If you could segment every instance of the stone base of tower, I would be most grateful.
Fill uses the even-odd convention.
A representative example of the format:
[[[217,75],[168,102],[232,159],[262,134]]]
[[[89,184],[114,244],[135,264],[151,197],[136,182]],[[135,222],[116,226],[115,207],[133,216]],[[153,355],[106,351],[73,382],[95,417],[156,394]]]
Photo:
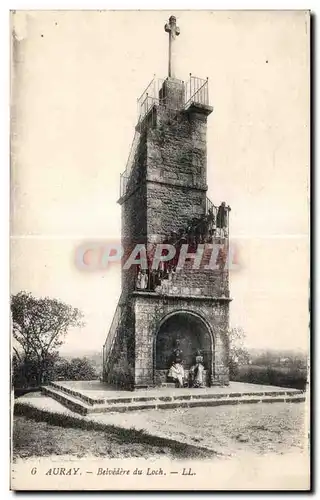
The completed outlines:
[[[104,377],[105,381],[119,387],[134,389],[154,387],[171,381],[165,378],[169,368],[169,362],[176,340],[179,340],[182,352],[183,364],[186,376],[194,362],[196,351],[200,350],[204,360],[205,376],[206,385],[229,385],[228,356],[228,339],[227,335],[230,299],[199,296],[191,296],[185,297],[172,295],[164,297],[152,292],[134,292],[127,303],[125,315],[126,321],[122,324],[113,356],[115,361]]]
[[[154,386],[163,380],[159,376],[159,372],[163,373],[169,370],[168,362],[176,341],[178,338],[182,351],[183,365],[186,373],[194,363],[196,350],[200,350],[204,358],[207,386],[216,383],[229,384],[228,361],[228,342],[227,333],[230,299],[222,299],[200,296],[169,296],[165,297],[150,293],[134,293],[135,331],[135,386]]]

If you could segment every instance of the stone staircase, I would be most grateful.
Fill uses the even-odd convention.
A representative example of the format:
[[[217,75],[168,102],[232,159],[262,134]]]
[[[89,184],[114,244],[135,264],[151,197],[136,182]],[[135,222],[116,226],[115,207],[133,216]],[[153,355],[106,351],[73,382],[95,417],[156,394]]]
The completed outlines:
[[[253,392],[227,392],[214,392],[214,388],[210,391],[203,389],[185,389],[183,393],[169,389],[154,391],[145,391],[143,395],[133,392],[122,395],[115,391],[115,397],[97,398],[91,397],[56,382],[53,382],[48,385],[42,387],[43,394],[56,400],[72,411],[82,415],[86,415],[94,413],[105,413],[122,412],[155,409],[166,409],[221,406],[224,405],[247,404],[268,403],[293,403],[305,401],[305,393],[294,389],[272,390],[268,390]]]

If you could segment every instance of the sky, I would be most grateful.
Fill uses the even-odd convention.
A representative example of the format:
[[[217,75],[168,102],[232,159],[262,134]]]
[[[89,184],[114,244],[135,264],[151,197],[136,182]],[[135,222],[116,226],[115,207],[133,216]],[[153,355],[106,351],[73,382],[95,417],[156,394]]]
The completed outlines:
[[[12,15],[13,36],[11,98],[11,291],[29,290],[36,296],[55,297],[83,310],[87,326],[69,332],[61,352],[101,351],[120,293],[120,269],[117,265],[105,271],[85,272],[75,266],[76,249],[84,242],[120,239],[119,175],[125,168],[137,118],[137,99],[154,75],[166,78],[168,39],[163,27],[171,14],[176,15],[181,32],[176,44],[176,77],[186,80],[190,72],[201,78],[209,77],[209,97],[214,110],[208,119],[208,196],[216,205],[224,200],[231,206],[230,223],[231,245],[238,250],[240,266],[231,272],[230,285],[232,300],[230,307],[230,326],[243,327],[248,347],[306,350],[308,346],[309,244],[309,18],[303,11],[215,11],[120,11],[19,11]]]

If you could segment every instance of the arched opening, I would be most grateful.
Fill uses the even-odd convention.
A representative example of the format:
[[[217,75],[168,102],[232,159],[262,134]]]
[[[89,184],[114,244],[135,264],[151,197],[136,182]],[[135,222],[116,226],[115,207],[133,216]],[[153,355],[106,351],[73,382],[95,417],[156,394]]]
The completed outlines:
[[[205,369],[208,376],[213,374],[213,363],[214,343],[212,335],[209,328],[201,317],[193,313],[185,312],[177,312],[167,317],[161,324],[155,340],[155,354],[154,358],[155,372],[155,382],[158,384],[166,381],[166,375],[169,368],[173,350],[178,339],[181,347],[184,370],[188,371],[194,363],[197,350],[200,350],[204,360]]]

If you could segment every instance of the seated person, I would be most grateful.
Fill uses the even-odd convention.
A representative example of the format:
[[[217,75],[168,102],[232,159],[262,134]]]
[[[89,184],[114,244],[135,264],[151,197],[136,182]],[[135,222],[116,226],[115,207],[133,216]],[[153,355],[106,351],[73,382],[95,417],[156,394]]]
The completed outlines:
[[[168,374],[168,378],[173,379],[178,387],[183,387],[184,385],[184,369],[182,365],[182,352],[180,348],[180,343],[178,339],[176,342],[176,347],[173,351],[171,358],[170,368],[169,369]]]
[[[177,363],[173,361],[168,373],[168,378],[169,378],[173,379],[176,383],[177,386],[181,388],[184,387],[184,381],[183,383],[184,377],[184,370],[182,364]]]

